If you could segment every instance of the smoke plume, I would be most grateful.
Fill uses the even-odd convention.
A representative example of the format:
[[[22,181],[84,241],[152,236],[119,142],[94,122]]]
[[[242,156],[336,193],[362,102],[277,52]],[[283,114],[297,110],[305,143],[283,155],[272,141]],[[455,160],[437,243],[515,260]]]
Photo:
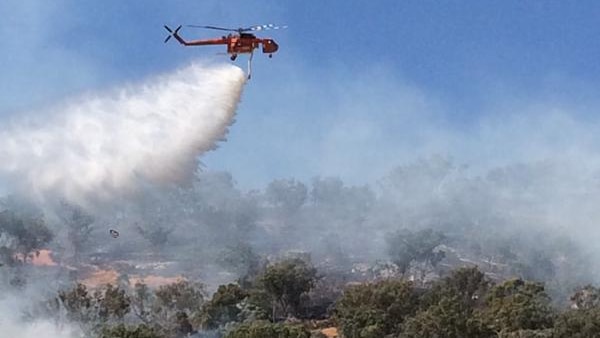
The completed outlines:
[[[36,319],[25,320],[20,317],[23,313],[23,300],[17,300],[12,297],[6,298],[3,297],[0,301],[0,312],[2,315],[0,318],[0,337],[8,337],[31,338],[43,337],[48,338],[73,338],[83,336],[76,329],[68,324],[62,324],[58,325],[50,320]]]
[[[236,107],[240,99],[244,80],[243,72],[240,68],[229,65],[208,66],[199,64],[193,64],[169,74],[150,78],[140,83],[97,95],[88,95],[47,110],[16,119],[0,128],[0,180],[8,191],[27,194],[38,202],[61,198],[84,205],[108,200],[119,194],[135,192],[143,183],[163,184],[176,183],[192,176],[197,167],[197,156],[216,147],[216,143],[226,135],[228,126],[233,123]]]

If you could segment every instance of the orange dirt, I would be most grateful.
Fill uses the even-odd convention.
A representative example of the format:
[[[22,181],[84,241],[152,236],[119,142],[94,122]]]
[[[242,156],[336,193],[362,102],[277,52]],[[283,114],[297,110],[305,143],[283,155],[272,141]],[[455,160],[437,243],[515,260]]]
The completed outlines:
[[[186,280],[182,276],[168,277],[150,275],[148,276],[133,276],[129,278],[130,285],[134,285],[139,282],[145,283],[148,287],[152,288],[156,288],[160,286],[175,283],[181,280]]]
[[[90,288],[96,288],[108,284],[117,284],[119,276],[119,273],[114,269],[98,269],[86,275],[80,282]],[[171,284],[181,280],[185,280],[184,276],[174,276],[168,277],[156,275],[140,276],[142,275],[132,275],[128,277],[130,285],[134,285],[139,282],[143,282],[151,288],[157,288],[163,285]],[[59,265],[52,259],[52,251],[47,249],[42,249],[32,255],[28,262],[35,266],[41,267],[44,266],[55,266]],[[17,259],[23,260],[22,255],[16,255]]]
[[[321,333],[325,335],[326,337],[331,338],[338,338],[338,331],[336,327],[329,327],[331,328],[326,328],[321,330]]]
[[[51,252],[52,251],[45,249],[41,249],[43,250],[39,250],[39,256],[38,254],[34,255],[32,261],[31,259],[31,263],[35,266],[55,266],[58,264],[52,259]]]
[[[80,282],[90,288],[96,288],[102,286],[106,284],[116,284],[118,279],[119,274],[114,270],[98,270],[93,272],[88,276],[82,280]]]
[[[22,262],[30,263],[35,266],[55,266],[58,264],[51,258],[51,250],[43,249],[36,252],[33,252],[27,255],[27,259],[24,259],[24,255],[19,253],[14,256],[14,258]]]
[[[96,288],[108,284],[117,284],[119,276],[119,273],[115,270],[110,269],[106,270],[98,270],[93,272],[83,279],[80,282],[90,288]],[[129,276],[129,284],[132,286],[139,282],[144,282],[149,288],[157,288],[163,285],[171,284],[181,280],[185,280],[185,278],[181,276],[166,277],[155,275],[141,276],[137,275]]]

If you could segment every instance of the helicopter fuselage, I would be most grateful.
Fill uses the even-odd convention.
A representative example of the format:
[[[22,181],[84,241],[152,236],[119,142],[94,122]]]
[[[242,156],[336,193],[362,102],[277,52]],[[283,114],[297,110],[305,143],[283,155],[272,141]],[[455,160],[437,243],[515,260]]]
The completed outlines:
[[[223,36],[218,39],[207,39],[186,41],[177,34],[173,36],[182,44],[188,46],[215,45],[227,45],[227,53],[232,55],[253,53],[255,49],[259,48],[262,43],[262,52],[268,54],[275,53],[278,49],[278,45],[273,39],[265,38],[266,39],[257,38],[254,34],[244,33],[240,34],[230,34],[227,36]]]
[[[174,30],[165,25],[165,29],[171,34],[165,39],[165,43],[172,37],[176,39],[180,44],[187,46],[227,45],[227,51],[232,61],[236,60],[238,54],[249,54],[248,65],[248,80],[251,75],[251,63],[254,50],[262,46],[262,52],[268,54],[269,58],[278,50],[279,46],[273,39],[267,38],[258,38],[253,34],[246,32],[254,28],[241,29],[237,30],[237,34],[232,33],[226,36],[214,39],[203,39],[187,41],[182,38],[178,33],[181,28],[181,25]],[[255,26],[267,29],[278,29],[279,27],[271,25]],[[206,28],[223,30],[227,30],[231,31],[233,29],[228,29],[210,26],[200,26]]]

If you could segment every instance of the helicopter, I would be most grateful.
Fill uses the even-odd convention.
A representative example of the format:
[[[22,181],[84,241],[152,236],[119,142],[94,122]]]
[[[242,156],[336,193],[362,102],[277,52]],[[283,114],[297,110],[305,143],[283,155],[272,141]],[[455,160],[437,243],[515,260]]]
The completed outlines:
[[[266,54],[271,58],[273,53],[277,52],[279,46],[273,39],[267,38],[258,38],[250,32],[269,30],[275,30],[287,28],[287,26],[277,26],[273,24],[268,24],[264,25],[257,25],[244,28],[233,29],[214,26],[186,25],[187,27],[208,29],[232,32],[234,32],[220,38],[185,41],[178,33],[182,27],[181,25],[174,30],[164,24],[164,28],[170,33],[163,42],[166,43],[173,37],[181,44],[185,46],[223,45],[227,45],[227,52],[230,56],[230,60],[235,61],[239,54],[249,54],[248,65],[248,79],[251,79],[251,64],[254,51],[262,44],[262,52]]]

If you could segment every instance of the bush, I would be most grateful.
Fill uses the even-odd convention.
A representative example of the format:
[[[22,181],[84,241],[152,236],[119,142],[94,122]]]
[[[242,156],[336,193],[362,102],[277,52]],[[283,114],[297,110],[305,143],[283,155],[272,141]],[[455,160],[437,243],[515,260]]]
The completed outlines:
[[[163,338],[155,330],[143,324],[135,327],[131,326],[126,326],[122,324],[119,325],[103,329],[101,333],[100,338]]]
[[[231,331],[225,335],[225,338],[310,338],[311,336],[310,332],[304,327],[297,325],[276,324],[264,321],[251,322],[253,323],[242,324],[236,327]]]
[[[390,280],[372,284],[363,284],[348,288],[336,304],[334,314],[345,337],[376,337],[399,332],[402,322],[408,317],[413,315],[418,309],[418,296],[411,282]]]

